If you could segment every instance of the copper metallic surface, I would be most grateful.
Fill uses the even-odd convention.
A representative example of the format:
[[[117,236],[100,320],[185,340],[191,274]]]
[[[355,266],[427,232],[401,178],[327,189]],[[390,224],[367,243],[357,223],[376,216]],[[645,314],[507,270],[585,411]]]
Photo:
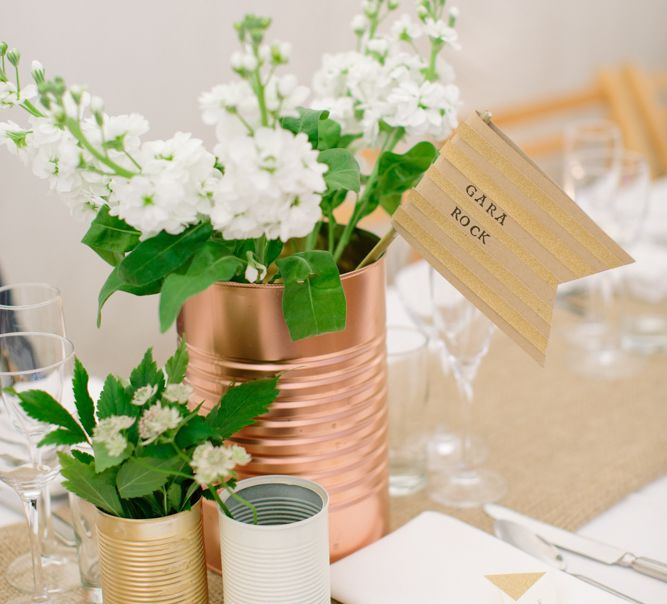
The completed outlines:
[[[190,510],[162,518],[139,520],[119,518],[98,511],[97,525],[104,604],[208,604],[208,590],[203,543],[201,501]]]
[[[279,382],[280,395],[268,414],[236,436],[234,440],[245,447],[254,460],[242,469],[241,478],[267,474],[284,474],[301,476],[322,484],[330,494],[330,552],[332,560],[338,559],[378,539],[388,531],[388,476],[386,384],[384,265],[381,260],[360,270],[344,274],[342,279],[347,301],[347,325],[345,330],[293,342],[284,323],[281,306],[283,288],[278,285],[217,284],[185,302],[177,328],[187,341],[190,358],[188,380],[194,388],[193,402],[206,401],[205,408],[215,404],[231,383],[285,373]],[[221,569],[216,509],[205,502],[204,515],[207,560],[211,569]]]

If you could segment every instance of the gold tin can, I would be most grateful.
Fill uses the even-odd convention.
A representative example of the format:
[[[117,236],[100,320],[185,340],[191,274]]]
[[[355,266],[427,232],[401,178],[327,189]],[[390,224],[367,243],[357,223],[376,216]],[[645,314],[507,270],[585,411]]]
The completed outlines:
[[[136,520],[114,517],[98,510],[97,527],[104,604],[208,604],[208,590],[202,528],[202,507],[199,501],[191,510],[161,518]]]
[[[240,478],[271,474],[285,474],[303,477],[321,484],[330,493],[330,555],[334,561],[380,538],[388,529],[388,416],[386,402],[385,299],[384,261],[380,261],[361,269],[341,275],[347,301],[347,321],[345,330],[296,341],[291,340],[282,315],[282,286],[219,283],[185,302],[178,324],[178,333],[186,339],[190,356],[188,379],[194,390],[193,402],[205,401],[205,409],[218,401],[230,384],[285,372],[279,383],[280,395],[268,413],[233,438],[252,455],[252,462],[241,469]],[[207,560],[210,569],[220,571],[220,558],[217,510],[204,501],[204,525]]]

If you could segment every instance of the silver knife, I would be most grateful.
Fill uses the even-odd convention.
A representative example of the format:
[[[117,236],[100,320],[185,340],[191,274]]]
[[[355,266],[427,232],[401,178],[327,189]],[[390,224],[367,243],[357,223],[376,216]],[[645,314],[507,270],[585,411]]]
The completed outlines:
[[[494,504],[488,504],[484,506],[485,512],[494,519],[506,519],[524,525],[544,539],[565,550],[608,565],[615,565],[632,569],[642,574],[667,582],[667,564],[659,561],[643,557],[639,557],[616,547],[609,545],[575,534],[524,515],[508,508]]]

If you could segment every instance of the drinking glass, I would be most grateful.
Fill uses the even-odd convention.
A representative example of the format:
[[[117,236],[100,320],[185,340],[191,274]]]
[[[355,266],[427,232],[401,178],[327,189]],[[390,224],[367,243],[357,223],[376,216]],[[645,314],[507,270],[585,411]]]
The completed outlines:
[[[582,154],[595,153],[619,153],[623,150],[622,138],[620,130],[614,122],[600,118],[588,118],[574,121],[565,128],[563,139],[563,183],[564,189],[571,198],[576,199],[577,178],[572,171],[572,165],[578,161],[578,157]],[[559,301],[567,308],[577,314],[585,314],[593,303],[591,301],[600,296],[595,280],[585,279],[562,285],[558,293]]]
[[[0,335],[0,389],[2,400],[10,422],[17,435],[21,438],[14,441],[14,452],[18,446],[23,452],[3,455],[0,461],[0,479],[16,491],[23,503],[30,533],[32,568],[32,594],[12,600],[9,604],[37,603],[52,604],[69,601],[66,597],[50,593],[45,578],[43,562],[39,511],[44,488],[57,477],[59,470],[54,447],[37,447],[37,443],[51,428],[27,416],[22,409],[15,393],[31,389],[39,389],[47,392],[57,400],[61,399],[64,385],[71,372],[74,354],[74,348],[70,341],[60,335],[40,333],[18,332]]]
[[[66,336],[62,299],[59,289],[46,283],[19,283],[0,287],[0,334],[20,332],[49,333],[61,336]],[[49,589],[58,591],[66,588],[76,575],[76,552],[58,540],[52,524],[51,490],[47,486],[40,501],[40,524],[44,572]],[[29,554],[18,556],[9,566],[6,573],[7,581],[17,589],[26,592],[32,591],[32,562]]]
[[[432,270],[432,286],[435,316],[435,325],[442,340],[460,394],[462,426],[461,438],[462,448],[458,465],[450,470],[446,468],[432,478],[430,497],[441,504],[459,508],[479,506],[497,500],[507,492],[507,482],[496,472],[480,468],[473,454],[471,431],[473,423],[473,385],[482,359],[488,351],[494,328],[493,324],[472,304],[449,283],[436,272]]]
[[[426,336],[419,329],[403,326],[388,326],[387,331],[389,431],[390,461],[390,472],[389,491],[392,496],[409,495],[422,489],[426,484],[427,475],[426,460],[427,421],[426,414],[426,407],[428,396],[429,356]]]
[[[76,537],[81,583],[86,595],[86,601],[92,604],[99,604],[103,601],[102,597],[100,567],[96,527],[97,509],[93,504],[71,493],[69,497],[73,526]]]
[[[629,249],[636,243],[646,216],[650,179],[649,168],[643,157],[636,152],[607,150],[587,150],[573,155],[568,160],[569,173],[575,201],[613,238],[624,248]],[[621,345],[620,326],[626,304],[624,298],[619,299],[617,293],[620,287],[622,292],[621,273],[604,272],[587,278],[589,296],[583,322],[572,330],[570,339],[575,344],[571,361],[578,372],[597,377],[612,379],[628,375],[636,369],[637,361],[624,352]]]

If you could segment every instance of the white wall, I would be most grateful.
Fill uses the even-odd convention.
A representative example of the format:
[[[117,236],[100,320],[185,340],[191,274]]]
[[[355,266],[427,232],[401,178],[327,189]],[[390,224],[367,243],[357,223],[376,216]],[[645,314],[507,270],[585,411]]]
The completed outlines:
[[[213,134],[200,121],[196,100],[200,92],[231,76],[226,60],[237,42],[231,25],[246,11],[274,17],[273,37],[293,42],[292,68],[304,81],[309,79],[323,52],[349,48],[354,40],[347,25],[359,6],[358,0],[189,0],[116,0],[109,2],[82,0],[60,0],[56,2],[4,1],[0,13],[0,38],[20,49],[26,62],[38,57],[52,74],[59,73],[68,81],[88,84],[90,89],[105,99],[107,110],[113,113],[139,111],[151,121],[153,137],[166,137],[176,130],[190,131],[210,142]],[[667,4],[662,0],[458,0],[463,51],[453,56],[467,109],[493,107],[573,88],[588,81],[597,66],[632,59],[649,68],[667,68]],[[56,197],[48,194],[45,185],[4,151],[0,155],[0,266],[6,282],[43,280],[58,285],[64,293],[69,332],[83,361],[95,372],[126,372],[149,344],[154,346],[163,360],[173,347],[174,334],[159,336],[156,299],[117,294],[108,302],[101,330],[95,328],[96,295],[108,272],[105,264],[79,242],[86,226],[76,223]],[[403,0],[403,5],[413,7],[411,0]]]

